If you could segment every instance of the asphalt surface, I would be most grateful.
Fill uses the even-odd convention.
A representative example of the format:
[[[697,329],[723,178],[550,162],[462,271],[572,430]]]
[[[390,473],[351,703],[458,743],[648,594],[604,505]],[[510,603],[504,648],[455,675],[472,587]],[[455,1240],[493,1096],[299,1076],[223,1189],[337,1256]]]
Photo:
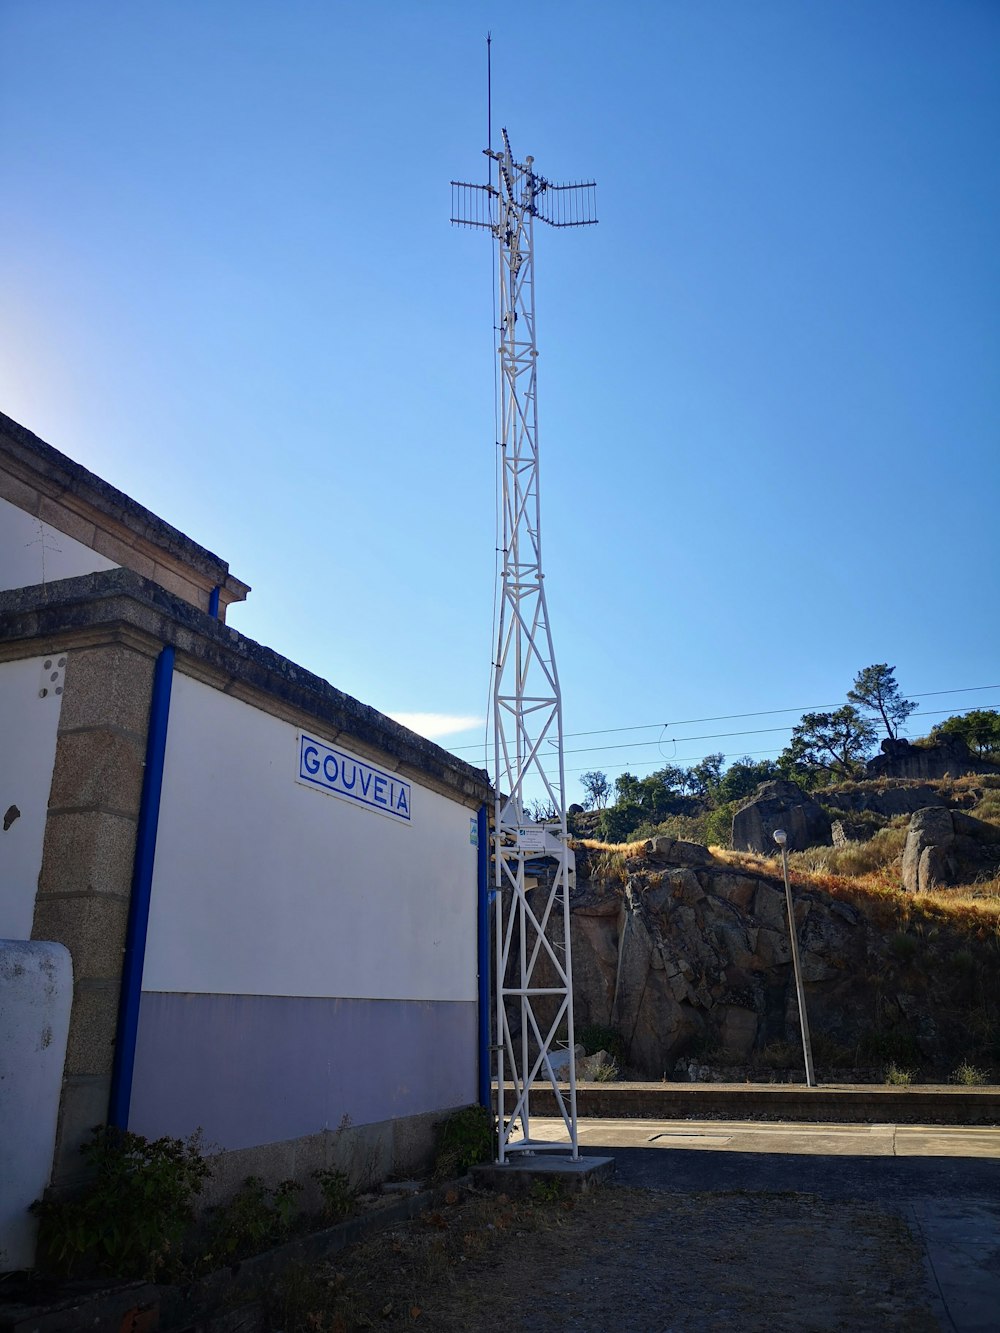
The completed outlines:
[[[1000,1128],[822,1124],[763,1124],[750,1122],[580,1119],[579,1140],[582,1154],[613,1156],[618,1184],[669,1193],[804,1193],[826,1201],[876,1202],[899,1213],[923,1245],[928,1291],[942,1329],[949,1333],[1000,1333]],[[532,1118],[532,1138],[556,1141],[566,1136],[561,1122]]]

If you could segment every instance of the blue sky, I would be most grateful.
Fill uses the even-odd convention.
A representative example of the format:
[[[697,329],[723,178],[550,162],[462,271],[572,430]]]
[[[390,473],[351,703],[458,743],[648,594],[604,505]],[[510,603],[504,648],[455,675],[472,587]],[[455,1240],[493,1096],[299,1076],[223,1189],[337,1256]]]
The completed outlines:
[[[610,5],[538,3],[517,12],[482,3],[263,3],[258,0],[5,0],[0,7],[0,292],[0,408],[221,555],[254,591],[230,622],[383,711],[483,718],[488,695],[494,559],[492,252],[486,236],[449,227],[449,180],[481,177],[486,130],[484,34],[493,30],[494,120],[550,180],[597,179],[599,227],[539,234],[536,260],[544,550],[567,733],[640,725],[648,729],[568,740],[567,770],[646,771],[664,763],[780,750],[788,730],[721,738],[716,733],[791,725],[804,707],[840,703],[860,666],[888,660],[908,695],[996,684],[1000,345],[1000,6],[993,0],[708,0]],[[929,710],[1000,704],[998,689],[922,699]],[[683,721],[773,709],[787,714],[707,725]],[[479,727],[442,738],[456,749],[482,740]]]

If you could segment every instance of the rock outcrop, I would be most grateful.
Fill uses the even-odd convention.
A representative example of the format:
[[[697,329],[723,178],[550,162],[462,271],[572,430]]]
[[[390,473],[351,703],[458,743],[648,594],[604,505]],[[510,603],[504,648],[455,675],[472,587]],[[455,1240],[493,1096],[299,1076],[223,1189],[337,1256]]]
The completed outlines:
[[[747,850],[769,855],[776,851],[772,833],[779,828],[784,828],[788,836],[788,850],[800,850],[817,845],[828,845],[831,840],[831,821],[821,805],[792,782],[780,779],[761,784],[749,801],[737,810],[733,819],[732,846],[738,850]]]
[[[823,806],[849,813],[869,812],[888,817],[914,813],[918,810],[931,806],[944,806],[956,803],[955,798],[947,800],[937,788],[927,783],[901,780],[893,780],[890,785],[862,783],[839,790],[824,789],[821,793]],[[963,795],[959,800],[967,800],[969,796]]]
[[[611,885],[588,880],[583,866],[571,913],[575,1018],[578,1029],[591,1024],[615,1029],[626,1043],[628,1066],[642,1076],[658,1078],[673,1070],[676,1060],[696,1049],[717,1048],[734,1064],[769,1043],[796,1040],[798,1021],[783,885],[767,875],[742,871],[712,858],[705,848],[665,839],[623,881]],[[858,1023],[856,976],[866,956],[867,932],[859,911],[818,891],[797,891],[795,908],[810,1015],[829,1032],[842,1031],[847,1042]],[[675,856],[696,864],[670,864]]]
[[[881,754],[868,761],[866,770],[869,777],[893,777],[925,780],[997,772],[997,766],[978,759],[972,754],[964,740],[959,737],[952,737],[936,744],[916,746],[904,739],[885,739],[881,745]]]
[[[930,807],[916,812],[911,819],[903,854],[902,875],[904,888],[912,892],[921,892],[938,887],[970,882],[981,876],[991,877],[1000,873],[1000,828],[959,811]]]

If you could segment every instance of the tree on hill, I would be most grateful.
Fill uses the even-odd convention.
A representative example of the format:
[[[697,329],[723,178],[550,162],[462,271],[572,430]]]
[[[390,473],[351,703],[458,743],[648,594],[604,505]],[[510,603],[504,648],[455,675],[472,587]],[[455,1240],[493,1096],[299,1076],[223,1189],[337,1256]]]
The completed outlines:
[[[848,701],[873,719],[880,718],[889,738],[896,740],[900,727],[917,707],[916,703],[902,698],[895,676],[895,667],[884,663],[870,665],[858,672],[852,688],[848,693]]]
[[[965,741],[973,753],[986,758],[1000,757],[1000,713],[994,710],[973,710],[967,713],[950,717],[932,728],[930,735],[931,741],[938,741],[957,736]]]
[[[876,739],[876,728],[850,703],[832,712],[805,713],[793,730],[790,742],[779,758],[779,768],[796,781],[805,780],[808,786],[824,774],[833,779],[850,779],[857,776]]]
[[[721,780],[725,756],[720,752],[705,756],[700,762],[687,770],[684,781],[685,790],[691,795],[703,800],[713,798]]]
[[[721,803],[740,801],[751,795],[761,783],[777,778],[780,774],[778,764],[771,760],[753,761],[749,755],[732,763],[722,776],[715,794],[717,799]]]
[[[587,795],[587,808],[601,810],[605,808],[612,789],[612,785],[603,771],[588,771],[581,775],[580,781]]]

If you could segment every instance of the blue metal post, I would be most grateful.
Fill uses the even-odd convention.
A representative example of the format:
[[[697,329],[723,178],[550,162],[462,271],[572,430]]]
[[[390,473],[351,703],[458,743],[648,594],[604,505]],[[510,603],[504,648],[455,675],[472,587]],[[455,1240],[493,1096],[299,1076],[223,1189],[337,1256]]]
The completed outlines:
[[[112,1126],[127,1129],[131,1094],[143,970],[165,753],[174,660],[174,647],[164,646],[155,665],[147,738],[145,768],[141,795],[122,980],[108,1119]]]
[[[491,1013],[490,927],[489,908],[491,899],[490,888],[490,854],[487,809],[485,803],[479,810],[477,827],[478,845],[478,1031],[479,1056],[478,1069],[479,1103],[488,1110],[492,1109]]]

